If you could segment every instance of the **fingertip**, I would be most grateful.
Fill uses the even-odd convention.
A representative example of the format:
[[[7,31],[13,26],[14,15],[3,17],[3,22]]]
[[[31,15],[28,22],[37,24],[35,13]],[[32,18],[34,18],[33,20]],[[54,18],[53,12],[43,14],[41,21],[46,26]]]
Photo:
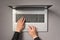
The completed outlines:
[[[25,18],[23,18],[22,22],[24,23],[25,22]]]
[[[25,18],[24,16],[24,23],[26,19]]]
[[[19,18],[20,19],[16,22],[21,21],[23,20],[23,17]]]
[[[29,25],[28,28],[29,30]]]
[[[28,26],[28,30],[30,28],[29,24]]]
[[[31,27],[34,29],[34,26]]]
[[[20,17],[23,18],[24,18],[24,16]]]
[[[31,28],[33,27],[29,26],[30,29],[33,29]]]
[[[28,26],[28,30],[31,30],[32,28],[29,24]]]
[[[24,18],[24,16],[21,16],[23,17],[19,18],[23,20]]]

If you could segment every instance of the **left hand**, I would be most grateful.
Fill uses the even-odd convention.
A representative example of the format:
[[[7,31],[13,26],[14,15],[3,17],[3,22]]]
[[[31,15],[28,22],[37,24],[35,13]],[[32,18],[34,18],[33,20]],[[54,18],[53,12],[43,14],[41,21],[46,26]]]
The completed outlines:
[[[24,29],[25,19],[26,18],[22,17],[17,21],[17,25],[16,30],[18,32],[20,32]]]

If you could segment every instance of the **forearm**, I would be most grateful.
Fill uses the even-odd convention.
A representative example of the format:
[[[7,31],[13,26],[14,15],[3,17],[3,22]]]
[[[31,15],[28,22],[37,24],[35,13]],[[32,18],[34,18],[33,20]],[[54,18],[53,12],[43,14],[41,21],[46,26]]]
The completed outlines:
[[[18,40],[20,33],[19,32],[15,32],[12,38],[12,40]]]

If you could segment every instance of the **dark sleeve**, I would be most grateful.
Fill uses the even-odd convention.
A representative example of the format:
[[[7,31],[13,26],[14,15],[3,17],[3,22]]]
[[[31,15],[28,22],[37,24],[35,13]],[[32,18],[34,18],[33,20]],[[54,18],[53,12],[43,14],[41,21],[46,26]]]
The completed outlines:
[[[15,32],[12,38],[12,40],[18,40],[20,33],[19,32]]]
[[[33,40],[42,40],[38,37],[37,37]]]

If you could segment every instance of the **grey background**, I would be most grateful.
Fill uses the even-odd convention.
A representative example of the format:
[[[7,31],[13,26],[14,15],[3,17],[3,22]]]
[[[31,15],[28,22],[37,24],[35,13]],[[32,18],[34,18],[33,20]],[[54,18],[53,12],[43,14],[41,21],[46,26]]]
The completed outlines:
[[[60,40],[60,0],[0,0],[0,40],[11,40],[12,37],[14,32],[12,30],[12,9],[7,6],[11,4],[12,5],[35,5],[33,4],[38,5],[38,4],[41,5],[47,4],[45,5],[50,4],[54,5],[50,8],[48,16],[48,32],[39,32],[39,37],[43,40]],[[26,40],[34,40],[27,34],[29,33],[25,32],[23,34],[23,39]]]

